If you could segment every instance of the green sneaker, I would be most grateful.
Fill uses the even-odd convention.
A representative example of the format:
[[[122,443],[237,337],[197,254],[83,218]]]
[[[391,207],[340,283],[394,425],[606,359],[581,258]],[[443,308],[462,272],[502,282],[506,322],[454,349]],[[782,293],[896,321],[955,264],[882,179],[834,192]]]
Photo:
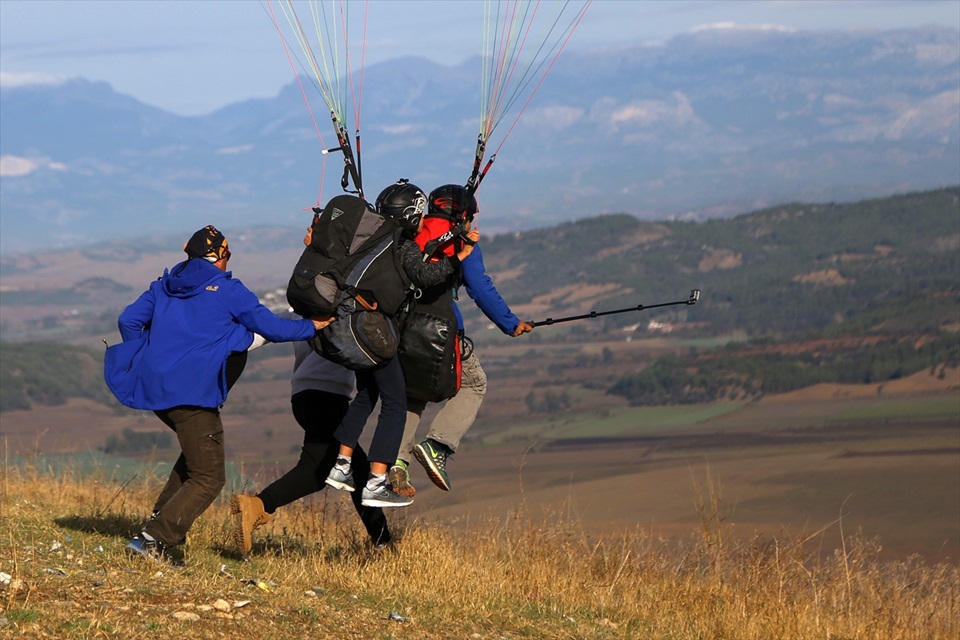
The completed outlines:
[[[411,483],[408,468],[408,463],[402,459],[397,459],[396,463],[389,469],[387,478],[389,483],[392,487],[393,491],[402,496],[411,498],[416,494],[416,490]]]
[[[414,446],[413,453],[417,460],[422,464],[431,480],[436,486],[445,491],[449,491],[451,487],[445,467],[448,456],[453,453],[444,445],[429,438]]]

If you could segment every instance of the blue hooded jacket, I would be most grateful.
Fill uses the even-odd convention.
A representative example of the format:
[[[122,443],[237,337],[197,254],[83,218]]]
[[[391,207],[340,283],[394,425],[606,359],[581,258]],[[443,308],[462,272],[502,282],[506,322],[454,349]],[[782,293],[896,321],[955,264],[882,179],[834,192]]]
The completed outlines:
[[[467,293],[480,309],[504,334],[511,335],[517,328],[520,321],[500,295],[491,279],[486,273],[482,254],[478,243],[467,258],[461,263],[462,271],[462,277]],[[463,320],[456,302],[454,306],[460,330],[464,328]]]
[[[124,343],[108,348],[104,373],[107,384],[123,404],[134,409],[159,410],[182,406],[214,408],[223,404],[227,396],[226,360],[230,353],[248,350],[255,332],[274,342],[300,341],[313,337],[316,328],[309,319],[281,319],[260,303],[256,296],[230,274],[203,259],[189,259],[164,272],[163,276],[120,314],[118,325]]]

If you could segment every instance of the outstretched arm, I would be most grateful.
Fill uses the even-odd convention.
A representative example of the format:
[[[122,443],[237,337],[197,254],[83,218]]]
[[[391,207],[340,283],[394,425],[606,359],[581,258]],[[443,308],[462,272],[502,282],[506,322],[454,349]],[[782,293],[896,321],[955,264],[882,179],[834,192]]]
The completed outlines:
[[[236,280],[230,280],[232,287],[230,291],[231,312],[238,322],[251,331],[264,337],[273,342],[286,342],[310,339],[317,329],[319,322],[313,319],[287,319],[279,317],[259,302],[258,297]]]
[[[522,321],[514,314],[498,292],[491,278],[486,274],[481,251],[479,246],[475,246],[472,254],[462,262],[464,284],[467,292],[487,318],[491,320],[503,333],[516,337],[532,330],[534,326]]]

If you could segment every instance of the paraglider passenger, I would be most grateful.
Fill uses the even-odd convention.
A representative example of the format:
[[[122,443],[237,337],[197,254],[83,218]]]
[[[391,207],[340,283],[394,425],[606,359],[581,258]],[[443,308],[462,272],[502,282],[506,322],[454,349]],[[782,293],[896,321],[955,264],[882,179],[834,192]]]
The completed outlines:
[[[446,468],[448,457],[454,454],[463,436],[473,423],[486,392],[487,378],[469,340],[463,340],[460,389],[444,406],[433,419],[425,439],[416,444],[416,433],[427,402],[409,397],[404,435],[399,455],[389,474],[394,489],[411,497],[416,492],[409,478],[409,462],[412,456],[420,462],[435,485],[445,491],[450,491],[451,485]],[[486,272],[480,247],[475,245],[471,254],[461,262],[462,281],[469,296],[486,316],[505,334],[514,337],[530,332],[533,326],[517,317],[500,295],[491,279]],[[475,197],[459,185],[444,185],[431,192],[426,219],[426,228],[417,241],[424,245],[432,238],[440,236],[459,221],[459,215],[465,215],[466,230],[471,228],[473,218],[478,212]],[[463,318],[452,294],[448,303],[454,308],[461,338],[464,330]],[[457,202],[467,202],[466,211],[460,214],[450,205]],[[453,241],[442,250],[452,251]]]
[[[387,480],[388,469],[398,454],[404,427],[406,408],[406,389],[403,370],[396,355],[380,367],[356,372],[357,393],[334,435],[341,444],[336,464],[326,479],[326,483],[340,490],[355,491],[356,487],[352,471],[352,455],[367,420],[379,398],[381,406],[375,433],[368,454],[370,462],[370,474],[362,493],[362,504],[366,506],[396,507],[409,505],[413,500],[393,491]],[[404,237],[398,248],[400,263],[410,281],[417,287],[441,286],[454,274],[460,271],[459,263],[471,254],[472,245],[467,245],[459,252],[440,261],[429,263],[422,261],[419,247],[411,238],[422,227],[427,197],[419,188],[404,179],[382,191],[376,202],[377,212],[396,218],[404,229]],[[480,238],[476,232],[474,241]]]

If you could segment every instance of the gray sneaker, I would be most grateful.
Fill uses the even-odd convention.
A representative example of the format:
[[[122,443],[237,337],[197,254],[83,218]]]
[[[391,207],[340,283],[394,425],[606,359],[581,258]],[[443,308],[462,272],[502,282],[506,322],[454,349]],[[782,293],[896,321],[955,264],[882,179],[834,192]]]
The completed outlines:
[[[371,489],[366,485],[362,491],[362,498],[361,502],[362,506],[387,508],[408,506],[413,503],[413,498],[402,496],[394,491],[389,483],[383,483]]]
[[[339,467],[335,465],[331,470],[325,481],[325,483],[339,490],[354,492],[356,488],[351,468],[345,472]]]

